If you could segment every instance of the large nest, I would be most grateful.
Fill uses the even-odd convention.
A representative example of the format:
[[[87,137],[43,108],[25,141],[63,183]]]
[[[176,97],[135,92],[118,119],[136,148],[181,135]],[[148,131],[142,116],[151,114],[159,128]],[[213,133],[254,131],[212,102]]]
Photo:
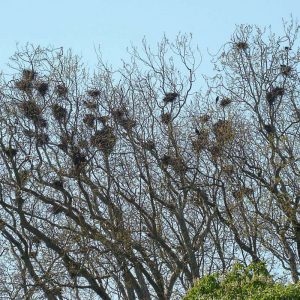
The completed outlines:
[[[46,119],[45,119],[41,117],[39,117],[35,122],[35,124],[37,127],[46,128],[48,124]]]
[[[36,138],[37,146],[41,146],[45,145],[49,143],[50,139],[48,135],[49,134],[44,133],[40,133],[36,135]]]
[[[220,157],[221,158],[223,151],[222,147],[219,145],[213,145],[213,146],[209,148],[213,161],[217,161]]]
[[[152,140],[148,140],[142,143],[142,147],[147,150],[150,151],[155,149],[155,142]]]
[[[265,131],[269,134],[274,134],[276,131],[275,127],[273,125],[269,124],[265,124],[264,127]]]
[[[33,70],[28,69],[24,69],[22,72],[22,79],[26,81],[32,81],[34,80],[36,76],[36,72]]]
[[[68,92],[68,88],[63,84],[58,84],[60,85],[57,85],[55,90],[58,96],[63,97],[65,97],[66,96]]]
[[[15,82],[15,87],[21,91],[28,93],[30,93],[32,89],[32,83],[29,81],[22,79],[20,80]]]
[[[3,150],[3,151],[8,158],[12,158],[16,156],[17,152],[17,150],[13,148],[9,147],[8,147]]]
[[[213,131],[216,137],[218,143],[223,144],[231,141],[234,139],[234,135],[233,126],[232,122],[228,120],[220,120],[214,124],[213,127]]]
[[[84,105],[89,109],[95,110],[96,108],[97,110],[97,103],[94,101],[83,101]]]
[[[171,122],[172,118],[172,117],[170,113],[163,113],[161,116],[161,122],[167,125],[168,124]]]
[[[232,102],[232,100],[230,98],[227,97],[223,98],[220,102],[220,106],[224,108],[231,104]]]
[[[210,120],[210,116],[208,114],[204,114],[200,116],[199,119],[201,123],[206,123]]]
[[[83,166],[81,165],[87,161],[86,156],[77,149],[73,152],[72,157],[72,161],[75,166],[76,167],[78,167],[76,168]]]
[[[59,189],[63,189],[63,181],[61,180],[54,180],[52,184],[54,188]]]
[[[104,153],[108,155],[112,152],[115,146],[117,139],[112,128],[108,126],[104,126],[102,130],[97,130],[93,136],[92,135],[91,142],[92,146],[96,147]]]
[[[37,121],[40,117],[41,119],[42,110],[35,101],[31,100],[27,100],[29,101],[23,101],[19,106],[21,110],[25,117],[33,121]]]
[[[92,128],[94,127],[96,118],[93,114],[86,114],[83,119],[83,122],[88,126]]]
[[[67,115],[67,110],[65,108],[58,104],[53,104],[52,107],[52,112],[54,117],[57,121],[61,121],[65,119]]]
[[[95,98],[99,97],[101,93],[100,90],[94,89],[90,89],[92,90],[88,90],[87,93],[90,97]]]
[[[285,91],[284,88],[280,87],[276,87],[274,88],[266,94],[266,99],[269,104],[269,105],[273,105],[277,98],[278,97],[283,96]]]
[[[245,50],[249,47],[247,43],[243,41],[242,41],[235,43],[235,47],[239,50]]]
[[[204,130],[197,130],[197,135],[192,141],[192,146],[195,152],[198,153],[206,148],[208,144],[209,134],[209,132],[210,131],[202,129]]]
[[[120,124],[125,130],[130,131],[135,127],[137,123],[136,122],[136,121],[132,119],[127,117],[128,118],[122,118],[119,122]]]
[[[35,88],[38,92],[40,95],[44,97],[46,94],[49,88],[49,84],[46,82],[38,82],[35,86]]]
[[[281,65],[280,68],[281,74],[285,76],[289,76],[292,70],[293,69],[289,66],[285,65]]]
[[[169,92],[171,93],[166,93],[164,98],[163,99],[164,102],[167,103],[171,103],[175,101],[178,96],[179,98],[179,94],[175,92]]]

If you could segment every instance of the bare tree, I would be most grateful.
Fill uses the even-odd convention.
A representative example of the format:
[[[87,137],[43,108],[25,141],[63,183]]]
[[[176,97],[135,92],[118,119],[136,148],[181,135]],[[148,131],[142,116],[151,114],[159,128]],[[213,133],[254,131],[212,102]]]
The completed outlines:
[[[297,139],[299,119],[297,92],[297,65],[300,53],[293,49],[298,28],[286,27],[285,35],[278,39],[272,34],[267,42],[264,33],[254,27],[240,27],[216,60],[217,76],[207,80],[209,90],[202,92],[198,91],[199,82],[196,77],[201,57],[192,47],[190,36],[180,35],[173,43],[164,38],[155,51],[144,41],[142,50],[132,49],[130,62],[125,62],[120,70],[114,71],[99,58],[99,64],[93,75],[89,74],[78,57],[62,50],[27,46],[12,57],[11,66],[17,73],[12,76],[2,76],[0,118],[1,125],[0,222],[3,247],[1,265],[4,275],[0,279],[1,293],[12,299],[100,299],[179,299],[196,279],[208,273],[225,270],[236,260],[248,261],[267,260],[270,266],[281,264],[297,282],[299,275],[299,254],[300,250],[297,169]]]

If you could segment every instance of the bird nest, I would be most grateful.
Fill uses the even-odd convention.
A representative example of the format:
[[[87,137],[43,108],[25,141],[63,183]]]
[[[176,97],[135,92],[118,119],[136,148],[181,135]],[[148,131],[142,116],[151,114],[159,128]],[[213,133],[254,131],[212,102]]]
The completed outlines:
[[[220,106],[224,108],[231,104],[232,102],[233,101],[229,98],[226,97],[224,98],[220,101]]]
[[[270,105],[274,104],[275,100],[276,102],[277,97],[283,96],[285,92],[284,88],[280,87],[276,87],[274,88],[266,94],[266,99],[269,104]]]
[[[49,84],[46,82],[40,82],[35,85],[35,89],[37,90],[40,95],[44,97],[46,94],[49,88]]]
[[[280,68],[281,74],[285,76],[289,76],[292,70],[293,69],[289,66],[285,65],[281,65]]]
[[[61,180],[54,180],[52,184],[54,188],[58,189],[62,189],[63,187],[63,181]]]
[[[36,72],[33,70],[28,69],[24,69],[22,72],[22,79],[26,81],[32,81],[34,80],[36,76]]]
[[[163,99],[164,102],[167,103],[171,103],[175,101],[178,96],[179,98],[179,94],[175,92],[169,92],[171,93],[166,93],[164,98]]]
[[[214,124],[213,127],[213,131],[216,137],[218,143],[223,144],[231,141],[234,139],[234,135],[233,126],[232,122],[228,120],[220,120]]]
[[[77,167],[83,166],[81,165],[87,161],[86,156],[77,149],[73,152],[71,159],[72,157],[72,161],[75,166],[75,167],[79,168]]]
[[[199,118],[200,122],[202,123],[206,123],[210,120],[210,116],[207,114],[203,114],[205,115],[201,115]]]
[[[19,106],[21,110],[25,117],[31,120],[36,121],[41,117],[42,111],[42,110],[34,100],[29,100],[27,101],[23,101]]]
[[[112,128],[108,126],[104,126],[101,130],[97,130],[95,133],[91,138],[91,145],[95,147],[96,147],[103,152],[108,155],[112,152],[115,146],[117,139]]]
[[[53,104],[52,107],[52,112],[54,117],[57,121],[61,121],[65,119],[67,115],[67,110],[65,108],[58,104]]]
[[[92,128],[94,127],[96,118],[93,114],[86,114],[83,119],[83,122],[88,126]]]
[[[155,142],[151,140],[148,140],[142,143],[142,147],[147,150],[150,151],[155,149]]]
[[[40,133],[36,135],[36,138],[37,146],[41,146],[45,145],[49,143],[50,139],[48,135],[49,134],[44,133]]]
[[[58,96],[62,97],[66,96],[68,92],[68,88],[63,84],[60,84],[56,86],[55,90]]]
[[[264,127],[265,131],[269,134],[274,134],[276,131],[274,126],[270,124],[265,124]]]
[[[161,122],[167,125],[168,124],[171,122],[172,118],[172,117],[170,113],[163,113],[161,116]]]
[[[239,50],[244,50],[248,48],[249,47],[247,43],[243,41],[241,41],[236,43],[235,42],[235,47]]]
[[[32,83],[29,81],[23,79],[21,80],[20,80],[16,82],[15,83],[15,87],[21,91],[28,93],[31,92],[32,88]]]
[[[90,97],[95,98],[99,97],[101,93],[100,90],[94,89],[90,89],[92,90],[88,90],[87,93]]]
[[[9,147],[7,149],[6,147],[3,151],[7,157],[12,158],[16,156],[17,152],[17,150],[13,148]]]

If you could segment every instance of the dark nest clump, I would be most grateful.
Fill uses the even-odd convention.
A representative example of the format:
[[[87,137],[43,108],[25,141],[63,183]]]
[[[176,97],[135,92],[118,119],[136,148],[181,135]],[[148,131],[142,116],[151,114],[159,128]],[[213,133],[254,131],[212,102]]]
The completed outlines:
[[[113,117],[116,121],[120,121],[124,118],[126,113],[126,109],[122,108],[116,108],[118,109],[113,109],[111,112],[111,113]]]
[[[220,145],[215,145],[213,146],[209,148],[211,149],[209,149],[213,160],[215,161],[222,156],[223,149],[222,148]]]
[[[78,150],[80,149],[76,149],[73,153],[71,158],[73,163],[77,168],[83,166],[81,165],[87,161],[86,156],[87,155],[85,155]]]
[[[274,134],[276,131],[274,126],[270,124],[265,124],[264,127],[265,131],[269,134]]]
[[[161,122],[165,124],[169,124],[171,122],[172,118],[171,114],[169,113],[163,113],[161,116]]]
[[[292,70],[293,69],[289,66],[285,65],[281,65],[280,68],[281,74],[285,76],[289,76]]]
[[[233,101],[229,98],[226,97],[224,98],[220,101],[220,106],[224,108],[231,104],[232,102]]]
[[[179,98],[179,94],[175,92],[169,92],[171,93],[166,93],[164,98],[163,99],[164,102],[167,103],[171,103],[175,101],[178,96]]]
[[[28,137],[29,138],[33,138],[35,136],[35,132],[31,130],[25,129],[23,131],[24,135]]]
[[[96,118],[93,114],[86,114],[83,119],[83,122],[88,126],[92,128],[94,127]]]
[[[56,86],[55,90],[58,96],[62,97],[66,96],[68,92],[68,88],[63,84],[60,84]]]
[[[213,131],[216,137],[218,143],[219,143],[223,144],[233,140],[234,138],[233,126],[231,122],[228,120],[218,120],[213,126]]]
[[[58,104],[53,104],[52,107],[52,112],[54,117],[57,121],[61,121],[65,119],[67,115],[67,110],[65,108]]]
[[[97,118],[101,123],[105,126],[109,120],[109,116],[101,116]]]
[[[171,162],[171,165],[175,172],[178,173],[186,172],[187,171],[187,167],[183,159],[181,158],[173,158]]]
[[[87,93],[90,97],[95,98],[99,97],[101,93],[100,91],[96,89],[91,89],[93,90],[88,90]]]
[[[30,93],[32,89],[32,83],[29,81],[23,79],[15,82],[15,87],[21,91],[28,93]]]
[[[142,147],[147,150],[150,151],[155,149],[155,142],[151,140],[148,140],[142,143]]]
[[[193,150],[197,153],[198,153],[203,150],[207,147],[209,140],[208,142],[209,136],[209,131],[207,130],[200,130],[200,132],[197,128],[197,136],[192,140],[192,144]]]
[[[113,150],[115,146],[117,139],[112,128],[108,126],[104,126],[101,130],[97,130],[91,139],[91,145],[98,148],[100,150],[105,154],[109,155]]]
[[[41,146],[45,145],[49,143],[50,139],[48,135],[49,134],[44,133],[40,133],[36,135],[36,138],[37,146]]]
[[[24,101],[20,104],[20,108],[25,117],[33,121],[37,121],[40,117],[41,118],[42,111],[40,107],[38,106],[36,102],[32,100],[27,100],[29,101]]]
[[[34,80],[36,76],[36,72],[33,70],[28,69],[24,69],[22,72],[22,79],[26,81],[32,81]]]
[[[83,101],[84,105],[89,109],[95,110],[96,108],[97,110],[97,103],[93,101]]]
[[[7,149],[6,147],[3,151],[8,158],[12,158],[16,156],[17,152],[17,150],[13,148],[9,147]]]
[[[277,98],[278,97],[283,96],[285,91],[284,88],[280,87],[276,87],[274,88],[266,94],[266,99],[269,104],[269,105],[273,105]]]
[[[46,128],[48,123],[47,124],[47,120],[41,117],[39,117],[35,122],[35,124],[37,127]]]
[[[235,44],[235,45],[238,50],[245,50],[249,47],[247,43],[242,41],[238,42]]]
[[[205,115],[201,115],[199,118],[200,122],[202,123],[206,123],[210,120],[210,116],[207,114],[203,114]]]
[[[136,121],[130,118],[122,118],[119,122],[120,124],[125,130],[130,131],[135,127],[137,123],[136,122]]]
[[[165,166],[169,166],[172,162],[173,159],[170,155],[166,154],[161,158],[162,165],[163,164]]]
[[[61,180],[54,180],[52,184],[54,188],[59,189],[63,189],[63,181]]]
[[[37,90],[40,95],[44,97],[46,94],[49,88],[49,84],[46,82],[40,82],[35,85],[35,89]]]

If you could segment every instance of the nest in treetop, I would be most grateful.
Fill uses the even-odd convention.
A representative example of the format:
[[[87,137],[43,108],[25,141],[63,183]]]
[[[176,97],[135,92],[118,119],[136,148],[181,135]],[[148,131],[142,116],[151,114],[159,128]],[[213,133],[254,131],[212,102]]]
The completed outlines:
[[[276,131],[274,126],[270,124],[265,124],[264,127],[265,131],[269,134],[274,134]]]
[[[97,118],[103,125],[106,125],[109,119],[109,116],[101,116]]]
[[[145,149],[150,151],[155,149],[155,145],[154,141],[150,140],[149,140],[145,142],[143,144],[142,142],[142,147]]]
[[[88,90],[87,93],[90,97],[95,98],[100,96],[101,92],[100,91],[96,89],[91,89],[93,90]]]
[[[240,41],[241,42],[237,42],[235,45],[238,50],[244,50],[248,48],[248,44],[246,42]]]
[[[31,130],[24,129],[23,131],[24,135],[30,138],[33,138],[35,136],[35,132]]]
[[[50,140],[48,134],[44,133],[39,133],[41,134],[37,134],[36,137],[37,146],[42,146],[48,144]]]
[[[209,149],[212,156],[212,159],[215,161],[222,156],[222,147],[219,145],[215,145],[211,147],[209,148],[211,149]]]
[[[45,118],[40,117],[35,121],[34,121],[36,126],[38,127],[45,128],[46,128],[48,123],[47,124],[47,120],[43,119]]]
[[[92,110],[97,109],[97,103],[93,101],[83,101],[84,105],[89,109],[94,109]]]
[[[29,81],[23,79],[21,80],[20,80],[16,82],[15,83],[15,87],[21,91],[28,93],[31,92],[32,88],[32,83]]]
[[[92,128],[93,128],[95,124],[94,123],[96,119],[96,117],[92,114],[86,114],[84,118],[83,117],[83,122],[88,126]]]
[[[53,180],[52,186],[53,184],[54,188],[61,189],[63,188],[63,181],[61,180],[55,180],[54,182]]]
[[[6,147],[3,151],[7,157],[12,158],[16,156],[17,152],[17,150],[13,148],[9,147],[7,149]]]
[[[24,69],[22,72],[22,79],[28,81],[32,81],[34,80],[36,76],[36,72],[35,72],[32,70],[28,69]]]
[[[231,104],[232,102],[233,101],[229,98],[226,97],[224,98],[220,101],[220,106],[224,108],[225,107]]]
[[[133,129],[136,125],[137,124],[136,121],[130,118],[121,118],[123,119],[119,120],[120,125],[126,130],[129,131]]]
[[[200,132],[197,128],[197,135],[192,141],[192,146],[195,152],[199,152],[206,148],[208,144],[209,132],[208,130],[200,130]]]
[[[213,125],[213,131],[216,137],[218,143],[225,143],[233,140],[234,136],[233,127],[232,123],[228,120],[220,120]]]
[[[49,84],[46,82],[38,82],[35,86],[35,88],[41,96],[45,96],[49,88]]]
[[[187,167],[183,159],[181,158],[173,158],[171,161],[171,165],[176,173],[186,172],[187,168]]]
[[[52,111],[54,118],[58,121],[60,121],[66,118],[67,114],[67,110],[65,108],[58,104],[53,104],[52,107]]]
[[[174,102],[179,95],[178,93],[174,92],[169,92],[171,93],[166,93],[164,98],[163,99],[164,102],[166,103],[170,103]]]
[[[39,119],[41,115],[42,111],[40,107],[38,106],[36,102],[32,100],[27,100],[29,101],[23,101],[19,106],[25,117],[31,120],[35,121]]]
[[[68,88],[63,84],[60,84],[56,86],[55,90],[58,96],[62,97],[66,96],[68,92]]]
[[[122,120],[125,116],[126,110],[124,109],[119,108],[117,109],[113,109],[111,113],[114,119],[118,120],[116,121]]]
[[[209,121],[210,117],[208,114],[203,114],[205,115],[201,115],[199,118],[200,122],[203,123],[207,123]]]
[[[86,162],[86,156],[78,150],[75,150],[73,154],[72,155],[72,161],[75,166],[76,167],[82,166],[81,165],[81,164]]]
[[[223,168],[224,173],[226,173],[228,175],[232,175],[234,172],[234,166],[232,165],[225,165]]]
[[[289,76],[292,70],[293,69],[289,66],[285,65],[281,65],[280,68],[281,74],[283,74],[285,76]]]
[[[98,148],[98,149],[102,151],[106,154],[108,155],[112,152],[117,140],[117,138],[114,133],[113,128],[112,128],[108,126],[104,126],[101,130],[97,130],[91,139],[91,145]]]
[[[275,104],[273,103],[275,102],[277,97],[282,96],[283,96],[285,91],[284,88],[280,87],[276,87],[274,88],[266,94],[266,100],[268,101],[269,105]]]
[[[171,114],[169,113],[164,113],[161,115],[161,119],[162,123],[167,124],[169,124],[171,122],[172,118]]]
[[[161,159],[162,164],[166,166],[170,165],[172,161],[172,157],[169,155],[165,154]]]

